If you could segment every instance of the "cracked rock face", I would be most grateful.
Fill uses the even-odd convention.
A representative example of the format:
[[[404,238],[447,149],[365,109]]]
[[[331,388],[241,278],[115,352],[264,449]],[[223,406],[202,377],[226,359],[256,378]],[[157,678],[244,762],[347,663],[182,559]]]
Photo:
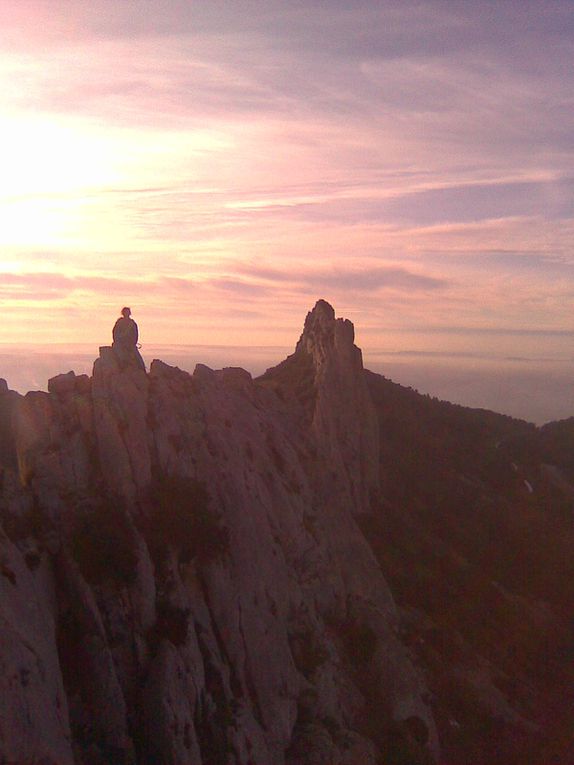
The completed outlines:
[[[393,762],[431,763],[437,754],[437,735],[422,680],[397,637],[397,610],[381,570],[355,519],[370,512],[379,488],[379,431],[351,322],[336,318],[332,307],[320,300],[309,315],[294,354],[256,381],[242,369],[211,370],[198,364],[193,376],[155,360],[149,371],[119,368],[110,349],[102,348],[91,379],[71,373],[50,380],[49,392],[19,396],[0,389],[0,441],[3,445],[2,519],[8,534],[0,536],[2,647],[1,699],[11,699],[0,706],[0,757],[6,762],[219,764],[254,765],[376,765],[384,754]]]

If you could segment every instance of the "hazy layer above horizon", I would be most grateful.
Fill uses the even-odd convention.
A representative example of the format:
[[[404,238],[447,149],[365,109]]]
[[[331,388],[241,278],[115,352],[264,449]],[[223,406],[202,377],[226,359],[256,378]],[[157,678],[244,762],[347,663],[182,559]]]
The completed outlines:
[[[479,352],[442,353],[419,350],[397,351],[371,349],[363,354],[365,367],[402,385],[412,387],[423,393],[466,406],[489,409],[540,424],[574,415],[574,398],[572,382],[572,360],[556,353],[537,358],[516,356],[496,357]],[[49,346],[23,345],[0,345],[0,376],[6,379],[10,388],[22,393],[32,390],[46,390],[48,378],[72,370],[79,374],[91,374],[97,351],[93,346],[53,344]],[[142,349],[147,367],[155,357],[191,373],[198,362],[216,369],[228,366],[241,366],[256,376],[279,363],[293,351],[293,347],[269,346],[150,345]]]

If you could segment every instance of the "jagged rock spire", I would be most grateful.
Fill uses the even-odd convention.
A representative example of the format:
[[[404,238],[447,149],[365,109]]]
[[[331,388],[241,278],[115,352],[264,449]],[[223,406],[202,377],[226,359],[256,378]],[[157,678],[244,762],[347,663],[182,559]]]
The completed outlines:
[[[328,456],[328,460],[341,480],[345,480],[353,499],[355,511],[359,513],[368,511],[371,496],[378,486],[379,435],[372,403],[364,377],[361,351],[354,343],[354,326],[348,319],[336,318],[334,309],[327,301],[320,299],[306,317],[303,332],[297,344],[295,354],[307,354],[312,360],[315,371],[314,384],[316,393],[312,423],[318,442]]]
[[[362,367],[362,362],[360,350],[354,346],[354,328],[352,322],[347,319],[336,319],[334,308],[326,301],[321,299],[316,302],[314,309],[307,314],[304,326],[304,330],[296,347],[296,352],[305,351],[312,356],[316,365],[321,365],[335,351],[342,356],[346,356],[352,366]]]

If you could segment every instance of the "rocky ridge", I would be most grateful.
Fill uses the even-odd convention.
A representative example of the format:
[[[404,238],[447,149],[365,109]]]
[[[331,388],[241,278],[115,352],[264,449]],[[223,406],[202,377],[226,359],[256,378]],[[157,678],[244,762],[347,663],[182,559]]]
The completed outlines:
[[[0,384],[0,763],[24,765],[426,765],[567,765],[574,761],[574,716],[570,702],[574,679],[574,418],[540,428],[497,414],[437,401],[364,370],[351,322],[336,318],[332,306],[320,300],[309,314],[294,353],[255,381],[242,369],[212,370],[199,364],[192,375],[155,360],[148,371],[120,368],[111,349],[102,347],[91,377],[66,373],[49,380],[48,391],[19,395]]]
[[[332,307],[320,300],[308,317],[294,355],[256,381],[242,369],[212,370],[199,364],[192,375],[154,360],[148,374],[138,369],[120,369],[110,348],[101,348],[91,378],[70,373],[51,379],[48,393],[17,394],[0,389],[1,501],[0,563],[0,761],[15,763],[159,763],[218,765],[430,763],[438,756],[438,737],[423,676],[399,638],[399,613],[375,555],[356,519],[373,512],[380,492],[380,429],[350,322],[336,319]]]

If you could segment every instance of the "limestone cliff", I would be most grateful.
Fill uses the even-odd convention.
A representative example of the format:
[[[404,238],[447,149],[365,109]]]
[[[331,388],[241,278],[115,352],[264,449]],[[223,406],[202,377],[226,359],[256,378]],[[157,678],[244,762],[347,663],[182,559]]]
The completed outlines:
[[[337,319],[328,304],[321,300],[309,315],[294,355],[255,382],[243,369],[212,370],[198,364],[193,376],[155,360],[150,370],[120,369],[110,348],[102,348],[91,378],[70,373],[51,379],[48,393],[16,394],[0,389],[1,501],[0,598],[0,761],[18,763],[143,763],[221,765],[431,763],[438,753],[438,740],[424,681],[398,636],[398,614],[391,592],[356,518],[373,513],[379,494],[379,427],[350,322]]]
[[[331,306],[320,300],[308,315],[295,353],[254,381],[245,370],[197,367],[192,375],[155,360],[148,371],[120,368],[111,349],[102,347],[91,377],[66,373],[49,380],[48,391],[18,395],[0,381],[0,762],[26,765],[260,765],[568,765],[574,761],[574,667],[574,418],[540,428],[497,414],[436,401],[364,370],[351,322],[336,318]]]

